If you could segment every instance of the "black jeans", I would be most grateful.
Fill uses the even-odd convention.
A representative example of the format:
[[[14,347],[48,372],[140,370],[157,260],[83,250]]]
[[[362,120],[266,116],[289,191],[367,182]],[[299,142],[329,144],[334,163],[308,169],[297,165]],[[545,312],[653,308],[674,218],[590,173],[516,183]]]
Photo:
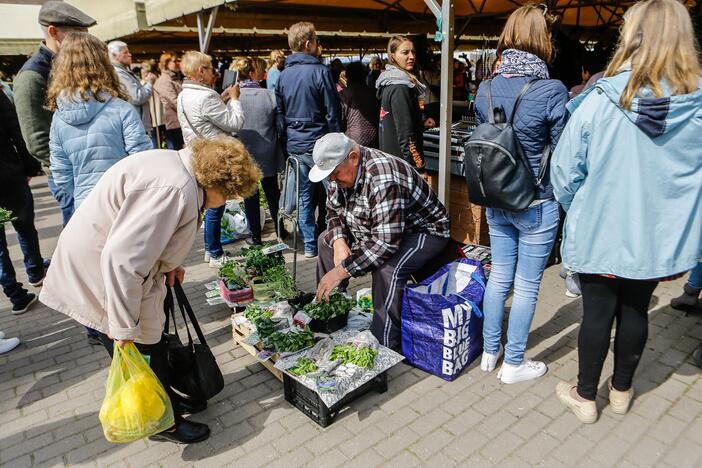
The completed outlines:
[[[621,279],[588,274],[580,274],[584,314],[578,337],[578,348],[579,370],[577,392],[584,398],[595,401],[602,369],[609,347],[612,326],[616,317],[616,329],[614,345],[614,370],[612,378],[613,389],[625,391],[631,388],[634,374],[642,355],[648,335],[648,308],[651,297],[658,283],[654,281]]]
[[[164,135],[166,143],[168,149],[175,150],[179,150],[183,148],[184,142],[181,129],[179,127],[174,129],[165,129]]]
[[[38,234],[34,224],[35,213],[32,194],[29,185],[24,184],[19,191],[6,199],[0,200],[0,206],[12,211],[16,220],[12,221],[24,259],[24,265],[29,281],[34,282],[44,277],[45,269],[39,243]],[[5,295],[9,298],[13,305],[24,299],[28,293],[16,279],[16,273],[9,253],[4,226],[0,226],[0,281]]]
[[[253,195],[244,199],[244,208],[247,221],[252,234],[252,238],[259,241],[261,237],[260,202],[258,189]],[[270,176],[261,179],[261,185],[264,191],[272,218],[276,227],[276,232],[278,232],[278,226],[277,219],[280,196],[280,191],[277,180],[277,176]]]
[[[182,419],[182,415],[178,411],[179,405],[176,404],[180,397],[172,390],[171,385],[173,381],[172,370],[168,363],[167,343],[163,338],[159,343],[150,345],[134,343],[138,351],[143,355],[150,357],[149,364],[154,373],[165,389],[172,403],[175,420],[177,422]],[[113,356],[113,351],[114,341],[105,334],[99,332],[99,338],[111,357]]]

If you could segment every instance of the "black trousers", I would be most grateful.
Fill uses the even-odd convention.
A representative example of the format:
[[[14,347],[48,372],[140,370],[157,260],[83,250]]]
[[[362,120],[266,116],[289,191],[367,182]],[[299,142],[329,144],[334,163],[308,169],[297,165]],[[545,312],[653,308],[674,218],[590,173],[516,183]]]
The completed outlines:
[[[595,401],[602,369],[609,347],[612,326],[616,318],[616,328],[614,346],[614,370],[612,378],[613,389],[625,391],[631,388],[634,374],[642,355],[648,335],[648,308],[651,297],[658,283],[653,281],[610,278],[598,275],[580,274],[584,314],[578,337],[578,348],[579,370],[577,392],[584,398]]]
[[[182,419],[182,415],[178,411],[179,405],[175,404],[181,397],[172,390],[171,385],[173,381],[172,370],[168,364],[167,343],[163,338],[159,343],[150,345],[134,343],[137,349],[142,355],[149,356],[149,364],[154,373],[165,389],[171,401],[176,422]],[[113,352],[114,341],[105,334],[99,332],[99,339],[112,358]]]
[[[252,234],[252,239],[260,240],[261,236],[260,202],[258,189],[253,195],[244,199],[244,209],[247,221]],[[272,218],[276,227],[276,234],[278,231],[278,225],[277,220],[280,196],[280,191],[277,180],[277,176],[270,176],[261,179],[261,185],[264,191]]]
[[[372,291],[374,310],[371,331],[381,344],[395,350],[401,350],[401,322],[402,300],[406,284],[411,274],[421,269],[442,251],[448,243],[448,239],[426,234],[405,234],[397,252],[381,266],[372,273]],[[319,255],[317,265],[317,282],[328,272],[334,268],[333,248],[325,243],[323,233],[318,240]],[[345,279],[341,286],[348,285]]]

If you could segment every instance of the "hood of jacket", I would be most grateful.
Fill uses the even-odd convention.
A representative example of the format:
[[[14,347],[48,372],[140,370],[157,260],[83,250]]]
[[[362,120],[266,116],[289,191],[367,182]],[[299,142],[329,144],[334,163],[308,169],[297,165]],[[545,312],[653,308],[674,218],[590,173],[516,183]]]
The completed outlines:
[[[286,58],[285,63],[285,68],[287,68],[296,65],[322,65],[321,60],[317,57],[307,54],[298,52],[293,54]]]
[[[107,93],[100,93],[101,102],[96,99],[88,91],[88,100],[86,101],[81,98],[79,93],[75,93],[73,97],[70,98],[64,95],[60,95],[57,99],[57,107],[56,114],[65,122],[70,125],[81,125],[89,122],[112,100],[112,96]]]
[[[388,64],[385,70],[381,73],[376,81],[376,87],[380,88],[384,86],[397,85],[404,85],[412,88],[416,87],[418,83],[410,77],[410,75],[396,66]]]
[[[578,95],[569,102],[567,106],[568,111],[572,114],[590,93],[597,91],[606,95],[609,100],[623,112],[625,116],[650,138],[655,138],[672,131],[687,121],[697,113],[702,106],[702,80],[697,91],[683,95],[672,95],[670,88],[665,83],[661,85],[664,95],[657,98],[649,88],[643,88],[639,91],[639,95],[632,101],[631,109],[624,109],[620,103],[620,98],[629,80],[631,72],[627,70],[621,72],[614,76],[602,78],[592,87]]]

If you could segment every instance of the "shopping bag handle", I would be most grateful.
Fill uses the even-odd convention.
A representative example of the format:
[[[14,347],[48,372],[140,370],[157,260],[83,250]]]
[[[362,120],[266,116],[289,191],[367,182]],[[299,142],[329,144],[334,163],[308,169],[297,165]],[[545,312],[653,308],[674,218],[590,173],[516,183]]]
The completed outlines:
[[[190,343],[192,343],[189,327],[187,325],[186,313],[196,333],[198,339],[201,344],[206,345],[206,341],[198,322],[180,282],[176,279],[173,289],[174,289],[177,302],[184,320],[186,323],[186,329],[188,332]]]
[[[473,312],[475,312],[475,315],[480,318],[483,318],[483,314],[480,308],[473,301],[462,295],[458,294],[455,294],[469,304],[471,307]]]

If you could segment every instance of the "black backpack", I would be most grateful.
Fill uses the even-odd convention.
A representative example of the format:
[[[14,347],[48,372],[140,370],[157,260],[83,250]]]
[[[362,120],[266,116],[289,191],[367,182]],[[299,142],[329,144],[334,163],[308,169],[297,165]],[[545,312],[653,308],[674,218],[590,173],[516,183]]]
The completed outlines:
[[[491,93],[491,79],[486,82],[489,121],[478,125],[473,134],[465,144],[464,170],[470,201],[475,204],[512,211],[525,210],[534,199],[546,172],[550,155],[550,145],[546,145],[542,156],[539,177],[535,180],[528,161],[516,136],[513,126],[514,117],[523,97],[534,83],[535,79],[526,83],[516,98],[513,112],[508,122],[505,122],[504,113],[500,113],[496,122]]]

